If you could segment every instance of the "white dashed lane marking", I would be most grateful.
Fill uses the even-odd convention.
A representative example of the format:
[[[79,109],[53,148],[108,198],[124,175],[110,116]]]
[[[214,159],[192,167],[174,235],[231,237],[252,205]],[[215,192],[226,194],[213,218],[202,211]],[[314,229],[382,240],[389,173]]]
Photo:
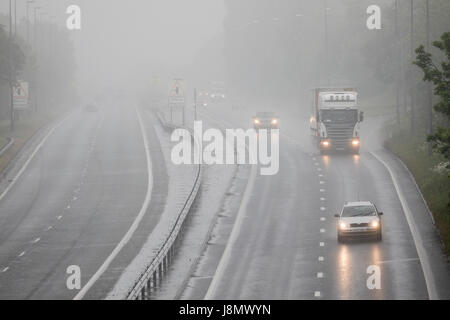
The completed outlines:
[[[314,297],[320,297],[321,296],[321,292],[319,291],[315,291],[314,293]]]
[[[318,272],[317,274],[317,278],[323,278],[323,273],[322,272]]]
[[[319,256],[318,259],[318,261],[323,262],[324,261],[324,257],[323,256]]]

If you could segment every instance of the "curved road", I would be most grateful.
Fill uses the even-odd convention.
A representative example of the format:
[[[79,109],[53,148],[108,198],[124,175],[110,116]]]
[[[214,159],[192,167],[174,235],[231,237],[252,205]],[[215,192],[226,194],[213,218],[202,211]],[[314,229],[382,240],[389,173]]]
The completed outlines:
[[[149,117],[145,114],[145,128],[151,149],[154,181],[148,182],[147,162],[142,135],[135,107],[111,105],[100,108],[97,112],[76,111],[52,132],[13,186],[0,201],[0,299],[72,299],[78,293],[77,289],[69,290],[65,283],[70,275],[66,273],[68,266],[79,266],[81,273],[81,287],[83,287],[111,253],[130,227],[142,207],[147,188],[152,187],[152,200],[148,211],[131,240],[123,249],[106,271],[88,292],[85,298],[103,298],[120,273],[139,250],[149,233],[158,221],[164,205],[167,192],[167,175],[162,154]]]

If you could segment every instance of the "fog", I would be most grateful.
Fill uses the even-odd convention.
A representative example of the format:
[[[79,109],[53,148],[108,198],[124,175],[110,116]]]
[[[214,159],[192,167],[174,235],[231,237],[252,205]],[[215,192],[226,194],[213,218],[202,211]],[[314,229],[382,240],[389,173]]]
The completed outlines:
[[[192,93],[194,87],[207,89],[215,79],[226,81],[226,91],[235,97],[244,97],[255,100],[274,99],[304,101],[311,88],[318,86],[356,86],[369,99],[373,97],[385,104],[391,104],[396,86],[400,86],[403,93],[408,92],[407,73],[412,71],[417,84],[422,80],[418,69],[411,70],[413,55],[411,50],[425,41],[424,1],[415,2],[415,31],[412,47],[409,38],[409,5],[402,4],[398,12],[398,35],[395,34],[395,9],[393,0],[378,1],[382,11],[382,30],[369,31],[366,25],[368,15],[366,11],[371,2],[367,0],[277,1],[239,0],[76,0],[40,0],[30,4],[30,21],[34,22],[33,9],[39,5],[38,23],[43,25],[38,42],[45,42],[49,34],[45,30],[45,23],[54,22],[72,43],[76,66],[67,76],[74,79],[79,96],[83,99],[99,94],[107,95],[116,92],[150,95],[155,89],[166,96],[173,78],[183,78],[187,90]],[[431,4],[431,38],[436,40],[449,24],[444,11],[445,1],[439,0]],[[81,7],[81,30],[67,30],[66,21],[69,16],[65,10],[71,3]],[[17,20],[25,24],[26,2],[17,0]],[[7,14],[9,1],[3,0],[0,7],[1,12]]]
[[[81,93],[121,86],[123,90],[128,86],[142,89],[155,77],[167,78],[173,76],[180,76],[192,62],[202,45],[222,32],[224,9],[222,1],[199,0],[135,0],[131,1],[115,0],[40,0],[30,6],[30,19],[33,20],[33,6],[42,6],[41,12],[47,12],[42,17],[38,12],[38,19],[47,20],[49,16],[56,16],[55,20],[60,29],[65,29],[68,16],[65,11],[69,5],[75,4],[81,7],[81,30],[68,31],[73,43],[77,67],[76,73],[77,85]],[[17,21],[25,17],[26,8],[25,1],[17,1]],[[6,14],[9,10],[8,0],[1,0],[0,11]]]

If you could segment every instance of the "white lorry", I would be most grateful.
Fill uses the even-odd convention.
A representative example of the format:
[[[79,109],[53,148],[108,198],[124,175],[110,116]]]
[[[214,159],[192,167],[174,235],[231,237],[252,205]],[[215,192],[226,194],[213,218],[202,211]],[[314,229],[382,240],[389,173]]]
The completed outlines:
[[[313,102],[311,110],[312,114],[310,120],[310,125],[311,133],[315,140],[321,153],[325,154],[331,151],[346,151],[351,153],[358,154],[360,147],[360,123],[363,121],[364,113],[358,109],[358,92],[353,88],[317,88],[313,89]]]

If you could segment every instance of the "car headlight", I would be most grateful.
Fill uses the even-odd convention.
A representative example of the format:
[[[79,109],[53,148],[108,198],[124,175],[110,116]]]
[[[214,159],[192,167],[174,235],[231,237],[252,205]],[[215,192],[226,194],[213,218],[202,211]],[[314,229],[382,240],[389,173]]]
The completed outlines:
[[[344,222],[340,222],[339,224],[339,228],[342,229],[346,229],[347,228],[347,224]]]
[[[357,139],[353,139],[352,141],[352,145],[354,146],[358,146],[360,143],[361,142]]]
[[[254,124],[260,124],[260,123],[259,119],[254,119]]]
[[[374,228],[378,228],[379,226],[379,221],[377,220],[373,220],[370,224],[371,227]]]
[[[278,120],[276,119],[274,119],[270,122],[274,125],[278,124]]]

